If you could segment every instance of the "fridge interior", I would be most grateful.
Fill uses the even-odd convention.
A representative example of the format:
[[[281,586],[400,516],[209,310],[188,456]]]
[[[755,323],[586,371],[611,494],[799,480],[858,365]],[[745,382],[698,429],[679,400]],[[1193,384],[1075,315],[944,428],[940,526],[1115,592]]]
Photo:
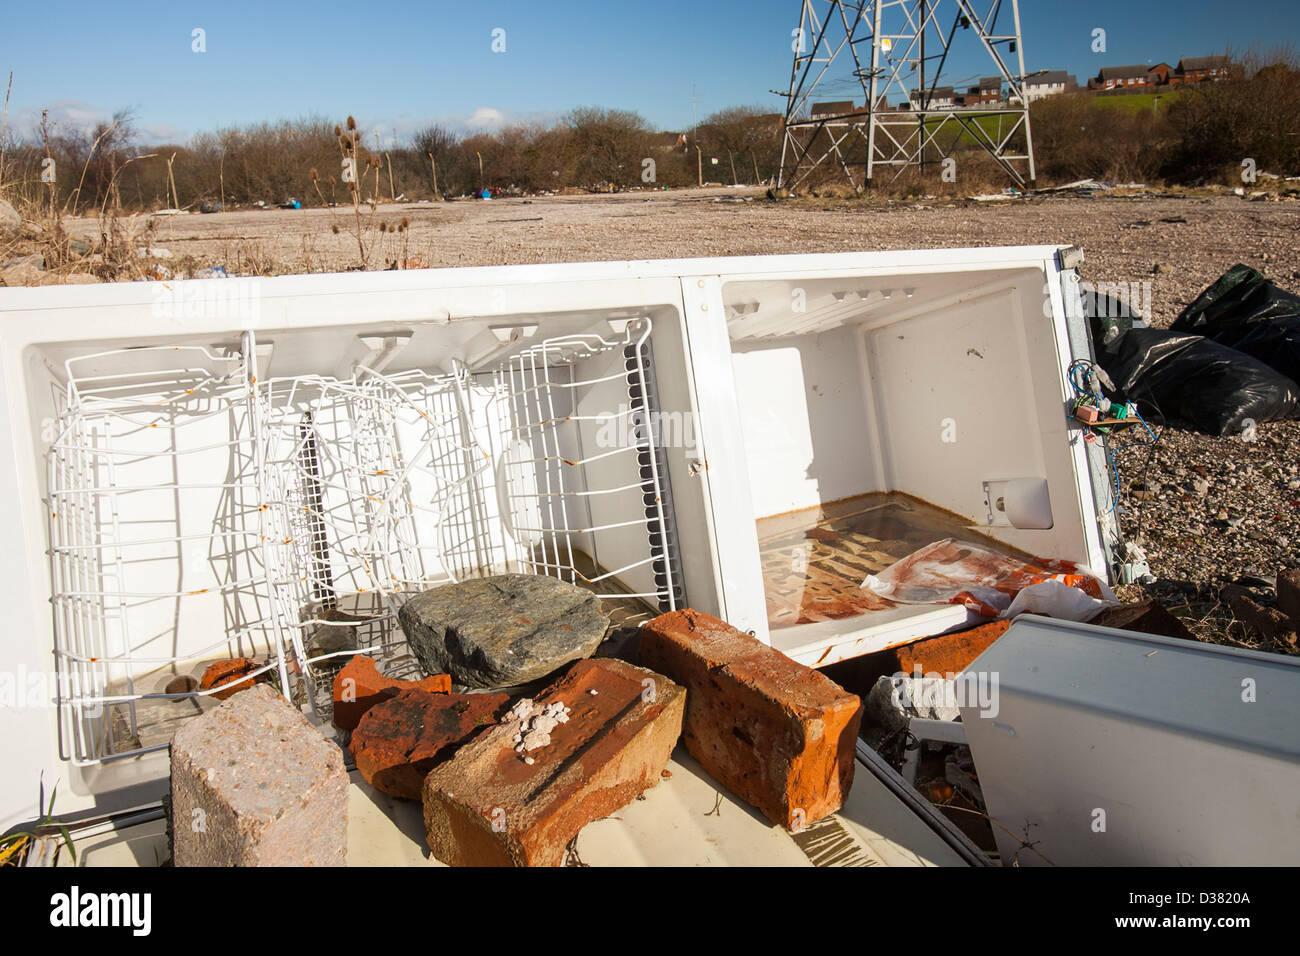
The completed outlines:
[[[634,623],[687,601],[674,516],[674,485],[688,486],[694,466],[690,446],[656,447],[646,421],[690,419],[693,413],[679,309],[644,306],[632,312],[502,316],[425,327],[334,326],[163,340],[57,342],[30,347],[26,358],[28,395],[45,473],[55,657],[60,674],[60,755],[81,768],[89,790],[122,785],[124,758],[163,752],[178,723],[219,703],[194,689],[208,662],[229,657],[255,658],[266,677],[318,720],[329,718],[333,675],[355,653],[314,639],[350,630],[353,643],[391,677],[421,676],[396,621],[396,610],[414,593],[450,581],[508,571],[551,574],[595,591],[616,623]],[[693,550],[708,556],[707,540],[690,540]]]
[[[1063,411],[1062,330],[1044,308],[1044,274],[1041,268],[942,272],[907,275],[796,277],[732,281],[723,286],[771,642],[804,663],[820,665],[967,624],[969,614],[957,605],[898,606],[861,588],[862,580],[927,544],[952,536],[1018,557],[1043,556],[1091,563],[1079,486]],[[1009,481],[1040,496],[1038,509],[999,510]]]

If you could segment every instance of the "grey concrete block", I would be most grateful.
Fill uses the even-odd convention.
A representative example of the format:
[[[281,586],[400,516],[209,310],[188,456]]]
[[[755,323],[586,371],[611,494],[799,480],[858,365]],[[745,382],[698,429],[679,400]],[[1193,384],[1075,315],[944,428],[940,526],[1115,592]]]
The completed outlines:
[[[343,866],[346,857],[348,780],[341,750],[317,731],[304,716],[267,685],[258,685],[240,692],[215,709],[186,723],[174,736],[170,745],[173,858],[174,866]]]

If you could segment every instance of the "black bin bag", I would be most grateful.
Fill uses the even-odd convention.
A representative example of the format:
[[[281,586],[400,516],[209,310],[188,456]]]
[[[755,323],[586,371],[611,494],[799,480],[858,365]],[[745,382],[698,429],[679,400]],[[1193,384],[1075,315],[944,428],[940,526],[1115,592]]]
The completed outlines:
[[[1219,435],[1242,431],[1249,423],[1260,423],[1297,417],[1300,412],[1300,385],[1258,359],[1199,334],[1133,326],[1106,347],[1097,344],[1097,360],[1126,399],[1135,400],[1144,416],[1158,410],[1168,421],[1180,420],[1202,432]]]
[[[1182,312],[1171,326],[1174,331],[1200,334],[1252,356],[1296,382],[1300,382],[1300,296],[1278,287],[1249,265],[1237,264],[1206,289]]]

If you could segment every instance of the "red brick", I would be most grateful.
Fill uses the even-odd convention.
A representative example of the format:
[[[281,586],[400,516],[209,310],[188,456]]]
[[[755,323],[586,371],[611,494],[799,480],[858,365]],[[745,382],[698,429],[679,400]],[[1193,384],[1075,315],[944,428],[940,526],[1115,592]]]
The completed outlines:
[[[420,800],[422,782],[433,767],[451,758],[459,747],[485,728],[495,725],[510,701],[506,694],[463,694],[431,693],[417,689],[406,689],[371,707],[361,718],[351,737],[350,746],[358,770],[366,781],[379,790],[397,797]]]
[[[434,768],[425,779],[423,797],[427,841],[435,857],[453,865],[561,866],[567,845],[587,823],[613,813],[658,782],[680,734],[685,700],[685,689],[657,674],[616,659],[583,659],[534,700],[540,706],[559,701],[571,709],[567,721],[550,730],[551,742],[525,755],[515,751],[516,723],[502,723],[463,746],[451,760]]]
[[[248,658],[234,658],[213,663],[206,668],[199,685],[201,691],[206,691],[218,687],[224,688],[210,695],[218,700],[225,700],[239,692],[253,687],[255,683],[261,683],[267,680],[267,672],[252,678],[240,679],[249,673],[258,669],[260,665]]]
[[[687,610],[658,616],[643,627],[637,661],[685,685],[688,694],[683,737],[688,749],[710,774],[774,822],[793,830],[839,810],[852,785],[856,738],[862,711],[860,700],[823,675],[709,615]]]
[[[911,676],[919,669],[922,674],[955,674],[961,672],[977,657],[1002,635],[1010,625],[1010,620],[995,620],[971,629],[927,638],[896,648],[900,672]]]
[[[379,673],[373,660],[367,655],[357,655],[337,674],[333,683],[333,723],[341,729],[355,729],[364,714],[372,707],[404,690],[416,689],[431,693],[450,693],[452,679],[446,674],[434,675],[418,681],[410,681],[390,679]]]
[[[1277,576],[1277,605],[1279,610],[1288,615],[1295,629],[1300,630],[1300,569],[1280,570]]]

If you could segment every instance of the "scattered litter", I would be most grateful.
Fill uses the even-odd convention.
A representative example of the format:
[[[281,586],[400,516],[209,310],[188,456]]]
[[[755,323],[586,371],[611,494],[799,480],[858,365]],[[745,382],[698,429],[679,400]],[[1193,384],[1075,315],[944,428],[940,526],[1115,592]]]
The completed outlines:
[[[1052,609],[1071,620],[1085,620],[1103,608],[1120,603],[1108,586],[1070,561],[1040,560],[1032,564],[948,537],[916,551],[876,575],[868,575],[862,586],[881,597],[903,604],[954,603],[989,617],[1009,616],[1039,606]],[[1037,590],[1013,611],[1013,600],[1025,589],[1050,580],[1078,590],[1086,601],[1062,599],[1055,588]],[[1091,610],[1082,617],[1073,616]]]

